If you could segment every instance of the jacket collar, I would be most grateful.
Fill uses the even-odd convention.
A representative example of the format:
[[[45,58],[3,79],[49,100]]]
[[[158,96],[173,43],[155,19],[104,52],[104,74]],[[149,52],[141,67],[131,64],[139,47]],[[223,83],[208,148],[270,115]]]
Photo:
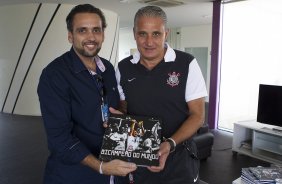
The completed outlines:
[[[72,47],[70,51],[72,64],[74,72],[77,73],[81,72],[82,71],[87,70],[87,69],[79,57],[74,50],[73,47]],[[103,72],[107,69],[106,68],[101,59],[97,54],[94,58],[95,61],[97,66],[100,70],[102,72]]]

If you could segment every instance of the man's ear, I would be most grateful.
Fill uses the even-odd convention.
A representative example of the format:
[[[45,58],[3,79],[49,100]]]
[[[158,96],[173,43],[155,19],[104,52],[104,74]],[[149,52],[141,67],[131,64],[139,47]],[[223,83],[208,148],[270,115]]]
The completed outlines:
[[[134,38],[136,41],[135,32],[135,28],[133,26],[133,32]]]
[[[73,41],[73,37],[71,32],[68,32],[68,39],[69,43],[71,43],[72,45]]]
[[[103,30],[102,35],[102,44],[104,42],[105,38],[105,32]]]
[[[167,40],[170,30],[170,29],[167,28],[165,31],[165,40]]]

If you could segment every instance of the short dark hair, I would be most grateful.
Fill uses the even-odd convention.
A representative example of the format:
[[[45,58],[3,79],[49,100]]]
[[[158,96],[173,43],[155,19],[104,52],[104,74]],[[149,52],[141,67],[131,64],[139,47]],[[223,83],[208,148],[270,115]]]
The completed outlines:
[[[75,15],[79,13],[94,13],[98,15],[101,18],[102,22],[102,29],[104,30],[106,27],[107,26],[105,17],[103,12],[98,8],[90,4],[81,4],[72,8],[72,9],[66,18],[66,22],[68,31],[71,32],[73,31],[73,20]]]
[[[141,8],[136,12],[134,19],[134,27],[136,26],[137,22],[138,19],[142,17],[158,17],[162,19],[164,23],[166,29],[167,25],[167,18],[166,14],[160,7],[156,6],[146,6]]]

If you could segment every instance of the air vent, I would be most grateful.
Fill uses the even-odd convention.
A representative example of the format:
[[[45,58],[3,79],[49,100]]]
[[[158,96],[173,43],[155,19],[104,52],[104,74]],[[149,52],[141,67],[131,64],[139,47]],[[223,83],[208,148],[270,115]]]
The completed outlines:
[[[177,0],[140,0],[137,2],[144,3],[150,5],[152,5],[164,7],[170,7],[182,5],[184,4],[184,2]]]

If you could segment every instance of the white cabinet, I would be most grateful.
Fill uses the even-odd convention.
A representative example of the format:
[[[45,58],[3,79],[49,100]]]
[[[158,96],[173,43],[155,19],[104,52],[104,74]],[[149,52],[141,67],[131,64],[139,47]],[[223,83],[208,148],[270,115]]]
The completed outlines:
[[[232,146],[233,153],[239,153],[243,154],[262,160],[266,161],[270,163],[282,165],[282,131],[273,130],[274,126],[263,124],[253,121],[246,121],[234,123],[233,143]]]

